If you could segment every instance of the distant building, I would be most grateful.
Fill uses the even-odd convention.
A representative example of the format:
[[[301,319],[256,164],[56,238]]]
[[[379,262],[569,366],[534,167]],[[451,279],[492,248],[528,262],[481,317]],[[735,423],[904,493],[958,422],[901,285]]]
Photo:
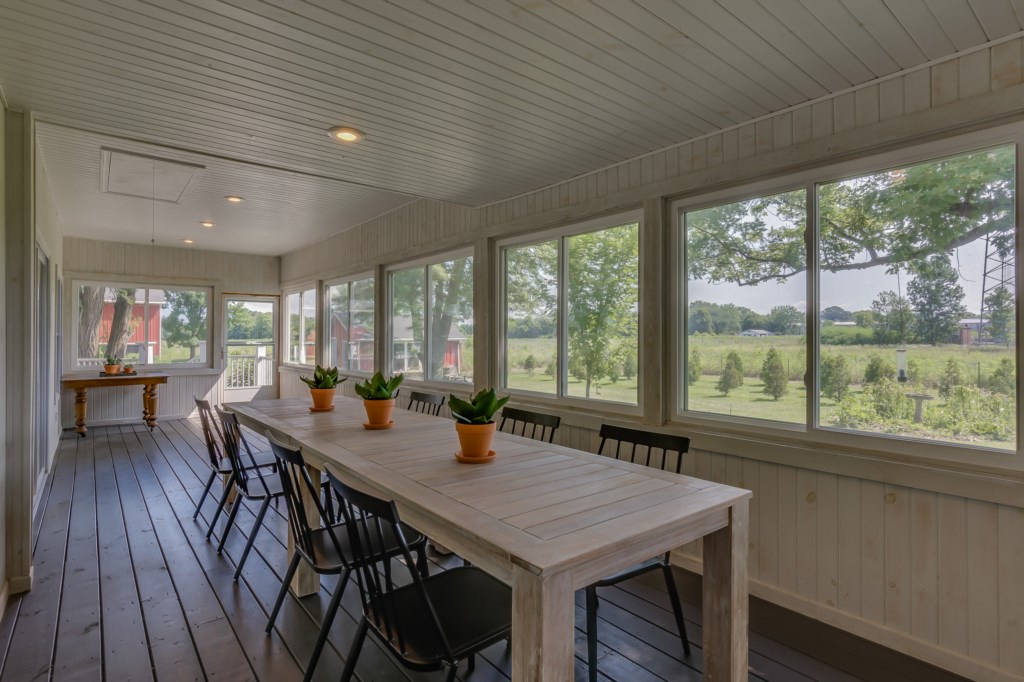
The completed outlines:
[[[740,332],[739,336],[752,337],[763,337],[774,336],[773,332],[765,330],[759,329],[747,329]]]
[[[989,327],[989,321],[985,319],[984,324],[980,318],[965,318],[958,321],[959,331],[957,341],[962,345],[970,345],[979,343],[979,339],[982,329]]]

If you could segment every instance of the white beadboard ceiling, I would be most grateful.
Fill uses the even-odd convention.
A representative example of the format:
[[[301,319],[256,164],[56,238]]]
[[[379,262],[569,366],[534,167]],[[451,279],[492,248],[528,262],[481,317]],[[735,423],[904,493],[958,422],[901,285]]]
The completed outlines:
[[[301,0],[0,0],[0,84],[11,106],[29,109],[55,124],[402,193],[476,206],[509,197],[1019,32],[1024,24],[1024,0]],[[325,129],[342,123],[365,131],[365,141],[347,146],[329,140]],[[311,229],[314,221],[288,196],[296,222]],[[305,193],[330,193],[320,181],[309,177]],[[44,143],[45,154],[59,166],[64,152]],[[316,208],[319,216],[333,209],[327,200]],[[269,176],[250,169],[254,184]],[[361,196],[362,207],[384,199]],[[360,194],[350,187],[334,192]]]

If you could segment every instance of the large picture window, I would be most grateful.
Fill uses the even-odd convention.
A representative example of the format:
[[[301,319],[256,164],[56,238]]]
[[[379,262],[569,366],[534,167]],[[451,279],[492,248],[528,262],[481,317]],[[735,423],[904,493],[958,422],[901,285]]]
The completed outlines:
[[[105,357],[118,357],[124,363],[138,366],[187,364],[210,366],[209,339],[209,306],[210,290],[205,288],[164,287],[95,283],[78,283],[77,332],[77,367],[103,366]]]
[[[679,209],[679,235],[683,245],[680,369],[681,409],[688,414],[710,413],[800,424],[810,429],[880,435],[954,445],[1010,450],[1017,448],[1016,253],[1016,145],[1005,144],[833,179],[810,178],[802,189]],[[817,299],[817,305],[808,310],[805,301]]]
[[[449,381],[471,383],[473,376],[473,260],[470,255],[415,267],[395,270],[390,273],[390,318],[391,371],[404,373],[408,379]]]
[[[633,404],[638,404],[639,272],[639,225],[636,221],[524,245],[511,245],[503,249],[505,280],[505,333],[503,349],[504,387],[518,391]]]
[[[328,289],[328,297],[330,345],[328,351],[328,366],[336,366],[346,371],[374,372],[374,328],[375,324],[374,311],[374,279],[370,277],[331,285]]]
[[[288,362],[307,365],[315,365],[316,353],[317,314],[316,299],[316,287],[288,293],[285,297],[285,316],[287,327],[286,342],[287,358]]]

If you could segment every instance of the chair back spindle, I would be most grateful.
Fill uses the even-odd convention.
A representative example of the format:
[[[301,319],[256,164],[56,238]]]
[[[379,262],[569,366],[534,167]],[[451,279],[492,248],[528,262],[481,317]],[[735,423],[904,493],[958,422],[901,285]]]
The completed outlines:
[[[236,485],[244,495],[258,497],[269,497],[271,493],[262,469],[257,466],[255,456],[250,448],[235,414],[225,410],[218,406],[216,410],[220,417],[223,431],[225,451],[230,462]]]
[[[445,396],[438,394],[413,391],[410,394],[410,401],[408,407],[410,411],[426,414],[434,416],[438,416],[445,403]]]
[[[209,401],[194,396],[194,400],[198,410],[203,434],[207,449],[210,466],[215,470],[219,470],[224,456],[221,447],[224,441],[223,433],[214,418],[213,410]]]
[[[510,422],[510,429],[508,433],[546,442],[552,443],[556,432],[560,425],[561,417],[515,408],[505,407],[502,411],[502,417],[499,426],[499,431],[505,431],[506,424]]]
[[[623,459],[623,445],[628,446],[628,461],[646,466],[652,466],[652,454],[657,450],[662,450],[662,458],[659,469],[681,474],[683,455],[688,452],[690,441],[688,437],[669,434],[655,433],[604,424],[599,432],[600,442],[598,453],[605,454],[605,445],[613,442],[616,450],[610,455],[617,459]],[[670,453],[675,453],[674,467],[670,467]],[[641,452],[643,461],[638,461],[638,447],[643,448]]]

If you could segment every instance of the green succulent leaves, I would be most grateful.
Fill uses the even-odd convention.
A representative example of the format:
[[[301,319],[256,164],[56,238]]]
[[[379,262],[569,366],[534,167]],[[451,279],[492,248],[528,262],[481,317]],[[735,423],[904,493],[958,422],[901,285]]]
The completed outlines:
[[[337,367],[326,369],[317,364],[312,378],[300,376],[300,380],[307,384],[311,389],[333,389],[348,378],[344,377],[339,378],[339,371]]]
[[[121,358],[117,356],[108,355],[105,360],[106,364],[111,365],[117,365],[121,363]]]
[[[486,424],[491,422],[495,413],[508,401],[510,396],[498,398],[494,388],[481,391],[468,401],[459,398],[454,395],[449,396],[449,405],[452,416],[458,422],[468,424]]]
[[[385,378],[382,373],[377,371],[370,379],[358,384],[354,387],[357,394],[365,400],[388,400],[393,399],[399,387],[402,383],[404,379],[404,374],[399,373],[391,377]]]

